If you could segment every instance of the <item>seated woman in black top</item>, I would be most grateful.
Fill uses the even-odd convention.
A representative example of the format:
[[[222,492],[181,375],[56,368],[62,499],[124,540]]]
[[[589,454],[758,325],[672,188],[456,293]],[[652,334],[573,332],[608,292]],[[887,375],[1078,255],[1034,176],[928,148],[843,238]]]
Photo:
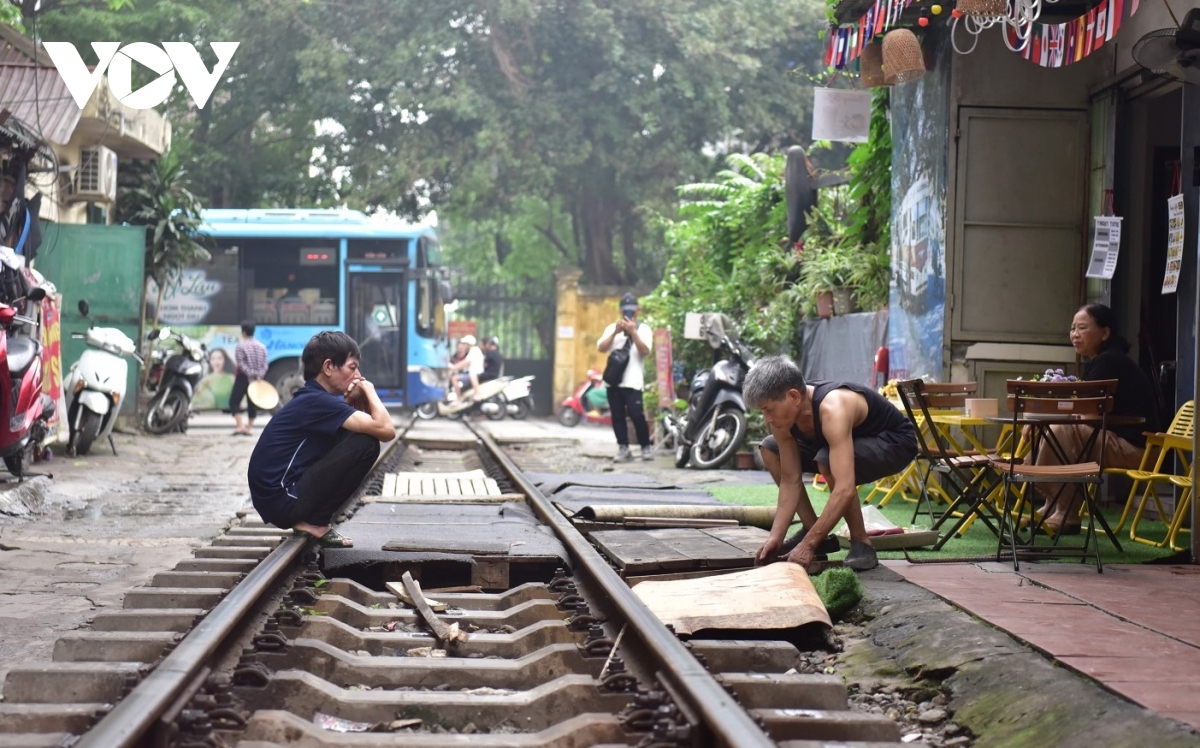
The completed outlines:
[[[1072,322],[1070,338],[1075,351],[1088,360],[1084,367],[1082,380],[1116,379],[1118,383],[1111,415],[1140,416],[1146,420],[1141,425],[1109,428],[1103,440],[1097,439],[1089,459],[1097,459],[1103,441],[1105,467],[1138,468],[1145,443],[1143,432],[1159,431],[1159,414],[1152,384],[1137,362],[1128,356],[1129,344],[1117,334],[1115,315],[1108,306],[1091,303],[1079,309]],[[1038,513],[1045,517],[1044,526],[1052,533],[1074,534],[1079,532],[1080,520],[1078,511],[1081,503],[1075,490],[1064,490],[1059,494],[1062,484],[1037,483],[1043,503]],[[1078,454],[1093,432],[1093,426],[1081,425],[1051,425],[1052,431],[1067,454]],[[1037,460],[1038,465],[1057,464],[1058,460],[1052,449],[1040,449]]]

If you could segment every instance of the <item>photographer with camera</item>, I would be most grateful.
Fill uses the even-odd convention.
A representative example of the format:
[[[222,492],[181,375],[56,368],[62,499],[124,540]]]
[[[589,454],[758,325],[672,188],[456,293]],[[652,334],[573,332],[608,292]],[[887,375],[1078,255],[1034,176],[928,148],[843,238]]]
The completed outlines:
[[[641,449],[642,460],[652,460],[649,431],[643,409],[643,394],[644,382],[643,361],[650,353],[653,342],[653,334],[649,326],[637,321],[638,299],[631,293],[626,293],[620,300],[621,319],[607,326],[597,343],[598,351],[609,354],[610,359],[605,375],[613,429],[619,448],[613,462],[631,462],[634,458],[629,449],[629,438],[626,418],[632,421]],[[620,361],[626,359],[622,372]]]

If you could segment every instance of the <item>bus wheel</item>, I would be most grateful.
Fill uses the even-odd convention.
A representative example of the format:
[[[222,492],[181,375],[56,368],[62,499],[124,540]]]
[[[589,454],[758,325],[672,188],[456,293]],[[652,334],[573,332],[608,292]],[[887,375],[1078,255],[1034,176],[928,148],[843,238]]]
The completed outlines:
[[[304,380],[299,359],[293,358],[279,360],[271,364],[265,379],[275,387],[279,394],[279,408],[287,403],[304,384]]]

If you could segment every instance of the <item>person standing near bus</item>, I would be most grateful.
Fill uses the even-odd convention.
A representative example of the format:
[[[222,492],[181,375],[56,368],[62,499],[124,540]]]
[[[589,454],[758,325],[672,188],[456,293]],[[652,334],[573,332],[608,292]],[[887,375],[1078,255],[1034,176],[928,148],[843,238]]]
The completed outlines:
[[[350,548],[353,543],[330,526],[333,514],[358,488],[380,455],[381,443],[396,438],[390,414],[380,400],[372,383],[365,379],[359,369],[360,350],[352,337],[339,331],[324,331],[312,337],[301,354],[305,384],[265,427],[251,457],[247,476],[253,504],[264,522],[314,538],[321,547]]]
[[[234,382],[230,394],[230,410],[235,420],[235,435],[251,436],[253,432],[253,425],[258,413],[257,407],[251,398],[247,397],[247,392],[250,382],[262,380],[266,375],[268,368],[268,355],[265,346],[253,336],[257,327],[253,320],[245,320],[241,326],[242,338],[236,346],[234,355],[236,368]],[[246,409],[242,407],[243,398],[246,402]],[[242,417],[244,409],[246,416]]]

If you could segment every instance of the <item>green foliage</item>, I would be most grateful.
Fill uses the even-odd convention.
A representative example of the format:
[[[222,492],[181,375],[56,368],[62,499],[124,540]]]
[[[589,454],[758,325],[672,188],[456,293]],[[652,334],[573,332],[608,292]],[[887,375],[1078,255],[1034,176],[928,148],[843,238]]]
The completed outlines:
[[[842,568],[829,568],[811,580],[831,619],[836,621],[855,608],[863,596],[863,589],[857,575],[852,569]]]
[[[206,245],[206,236],[201,233],[200,202],[186,187],[186,173],[173,153],[168,152],[155,162],[127,162],[119,173],[120,187],[116,209],[117,219],[132,225],[144,226],[146,230],[145,274],[147,279],[153,279],[158,286],[155,326],[167,284],[184,268],[201,265],[211,259]]]
[[[887,249],[890,245],[891,205],[891,177],[892,147],[889,119],[890,88],[881,87],[873,90],[868,142],[857,145],[847,161],[851,175],[850,188],[850,200],[854,204],[846,234],[850,241],[862,247],[873,245]]]
[[[671,210],[676,184],[706,177],[714,167],[713,152],[774,150],[809,139],[812,89],[805,75],[821,69],[822,0],[763,0],[752,4],[716,0],[664,0],[654,3],[581,2],[370,0],[355,3],[209,0],[44,0],[37,27],[42,38],[75,42],[85,55],[93,39],[194,42],[211,65],[206,42],[225,39],[242,42],[209,104],[197,111],[180,88],[167,104],[176,149],[194,177],[195,191],[212,207],[336,206],[393,211],[411,219],[432,209],[465,232],[496,235],[516,248],[532,226],[541,238],[529,260],[543,275],[560,262],[576,262],[592,283],[646,284],[657,278],[664,261],[660,234],[650,218]],[[534,264],[546,246],[557,262]]]
[[[783,177],[784,156],[733,154],[726,159],[727,167],[712,182],[683,185],[678,191],[683,200],[676,220],[662,219],[668,254],[665,276],[654,292],[641,300],[646,317],[652,326],[669,326],[675,341],[680,341],[687,312],[722,312],[738,322],[740,337],[761,353],[779,351],[794,353],[796,300],[789,290],[788,276],[796,267],[796,256],[787,248]],[[703,342],[690,346],[676,346],[688,370],[711,363],[711,350]]]

